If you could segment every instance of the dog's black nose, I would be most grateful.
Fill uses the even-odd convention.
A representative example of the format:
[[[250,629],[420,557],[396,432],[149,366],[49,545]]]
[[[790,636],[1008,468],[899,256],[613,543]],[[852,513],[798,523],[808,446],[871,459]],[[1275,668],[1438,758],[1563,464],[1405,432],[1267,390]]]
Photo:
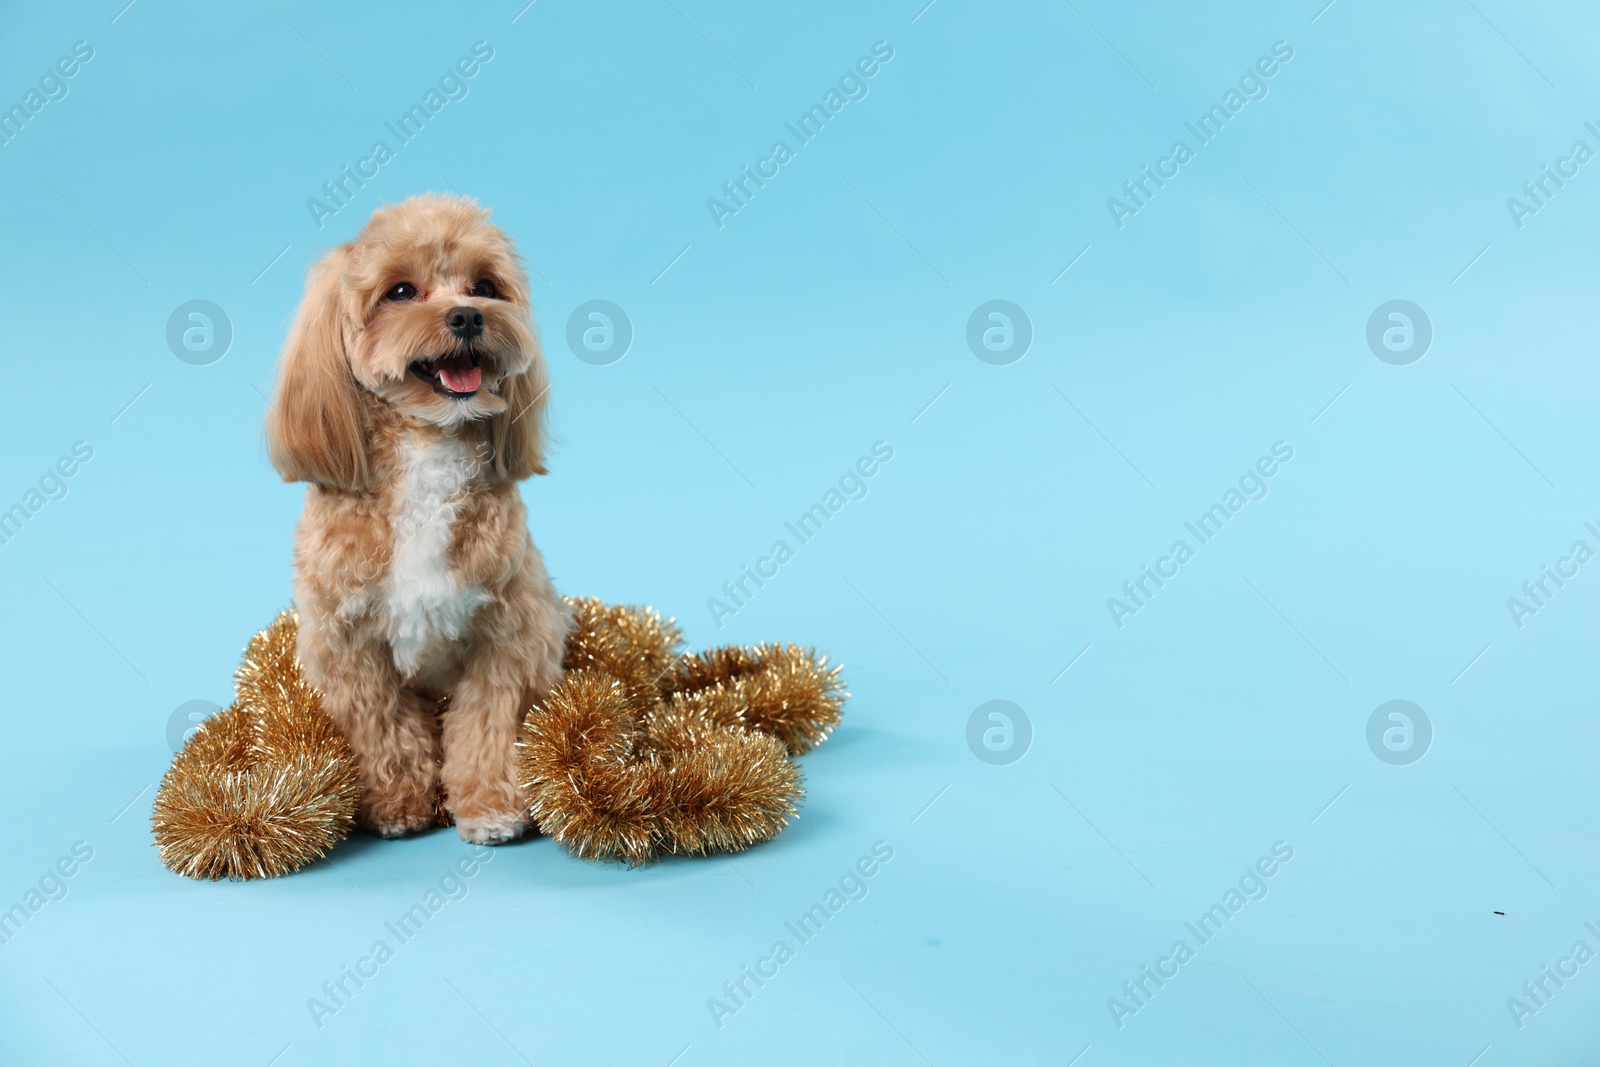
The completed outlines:
[[[482,333],[484,321],[483,313],[476,308],[465,306],[457,306],[446,315],[446,324],[454,335],[463,340],[472,340]]]

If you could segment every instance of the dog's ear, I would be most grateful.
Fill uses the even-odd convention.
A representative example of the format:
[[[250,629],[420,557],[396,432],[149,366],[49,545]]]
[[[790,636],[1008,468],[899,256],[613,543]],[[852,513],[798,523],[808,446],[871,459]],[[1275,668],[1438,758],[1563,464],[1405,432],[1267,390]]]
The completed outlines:
[[[346,351],[342,277],[349,255],[349,246],[340,246],[311,268],[304,295],[281,356],[275,395],[265,423],[271,462],[286,481],[306,481],[333,488],[359,491],[368,488],[368,447],[364,429],[361,398]]]
[[[519,481],[534,475],[548,473],[544,463],[545,431],[545,410],[549,385],[548,372],[538,342],[534,340],[530,365],[524,373],[506,379],[501,386],[501,394],[508,404],[506,412],[491,417],[491,441],[494,452],[493,472],[496,477],[509,481]]]

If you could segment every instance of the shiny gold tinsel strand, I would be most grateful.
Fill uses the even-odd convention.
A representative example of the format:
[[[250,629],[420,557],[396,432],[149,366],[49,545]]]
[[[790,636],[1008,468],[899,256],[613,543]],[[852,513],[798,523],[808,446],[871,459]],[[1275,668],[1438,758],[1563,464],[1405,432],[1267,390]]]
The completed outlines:
[[[573,611],[574,625],[564,657],[563,667],[567,671],[585,669],[602,671],[617,678],[634,699],[653,702],[659,696],[661,683],[673,668],[678,657],[682,634],[672,619],[664,619],[652,609],[607,605],[594,598],[566,598]]]
[[[519,745],[519,775],[533,815],[541,830],[582,857],[644,863],[664,853],[732,852],[773,837],[796,813],[802,793],[800,772],[780,740],[734,726],[720,725],[697,713],[702,705],[685,700],[668,709],[659,703],[642,709],[621,679],[588,669],[568,672],[543,705],[529,713]]]
[[[792,757],[816,745],[837,725],[845,697],[838,667],[793,644],[730,648],[684,656],[678,626],[649,609],[605,605],[596,599],[571,599],[574,627],[564,659],[565,676],[542,705],[530,710],[518,743],[519,776],[539,828],[580,856],[644,863],[660,855],[735,851],[769,839],[795,817],[803,792],[802,774]],[[152,819],[163,864],[189,877],[242,879],[286,874],[319,858],[352,829],[359,791],[354,754],[320,708],[321,694],[304,679],[295,656],[296,616],[286,611],[250,642],[236,677],[236,703],[204,724],[174,760],[157,793]]]
[[[250,642],[236,676],[235,705],[207,720],[177,755],[157,791],[151,820],[162,861],[168,868],[192,878],[243,879],[287,874],[321,857],[352,829],[359,792],[354,756],[346,740],[320,710],[320,694],[303,680],[294,654],[296,618],[286,611]]]
[[[821,742],[839,722],[843,704],[849,694],[844,690],[838,666],[829,667],[826,656],[818,657],[812,650],[789,644],[764,644],[753,647],[730,646],[681,657],[673,671],[663,681],[663,690],[674,698],[719,688],[728,693],[727,707],[739,710],[738,724],[780,738],[792,754],[800,755]]]
[[[576,625],[565,662],[568,673],[542,706],[530,710],[519,746],[519,771],[533,817],[542,830],[581,856],[642,863],[666,853],[697,854],[739,850],[771,838],[794,817],[803,794],[802,773],[790,757],[814,746],[837,724],[845,696],[837,668],[794,645],[767,645],[684,656],[679,653],[680,630],[651,611],[571,600]]]
[[[633,760],[637,705],[624,681],[599,670],[580,669],[569,671],[540,708],[531,710],[518,743],[519,775],[533,818],[542,831],[584,858],[620,858],[637,865],[653,857],[660,847],[656,831],[657,807],[665,792],[659,763]]]

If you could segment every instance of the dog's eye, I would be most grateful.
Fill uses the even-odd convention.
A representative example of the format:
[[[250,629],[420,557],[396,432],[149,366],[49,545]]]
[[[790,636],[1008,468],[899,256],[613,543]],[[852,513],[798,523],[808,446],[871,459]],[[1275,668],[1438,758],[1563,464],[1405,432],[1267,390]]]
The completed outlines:
[[[393,301],[409,301],[415,299],[418,295],[418,291],[415,285],[409,282],[401,282],[390,288],[385,294],[385,299]]]
[[[475,282],[471,291],[472,295],[483,298],[495,298],[497,295],[497,290],[493,281],[484,277]]]

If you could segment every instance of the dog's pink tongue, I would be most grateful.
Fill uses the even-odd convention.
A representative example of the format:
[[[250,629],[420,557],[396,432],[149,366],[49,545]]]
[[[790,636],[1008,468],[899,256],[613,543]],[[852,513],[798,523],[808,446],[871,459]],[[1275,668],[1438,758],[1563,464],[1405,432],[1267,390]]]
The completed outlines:
[[[438,368],[438,376],[443,385],[452,392],[469,393],[477,391],[481,383],[481,368],[471,364],[470,360],[462,358],[441,363]]]

